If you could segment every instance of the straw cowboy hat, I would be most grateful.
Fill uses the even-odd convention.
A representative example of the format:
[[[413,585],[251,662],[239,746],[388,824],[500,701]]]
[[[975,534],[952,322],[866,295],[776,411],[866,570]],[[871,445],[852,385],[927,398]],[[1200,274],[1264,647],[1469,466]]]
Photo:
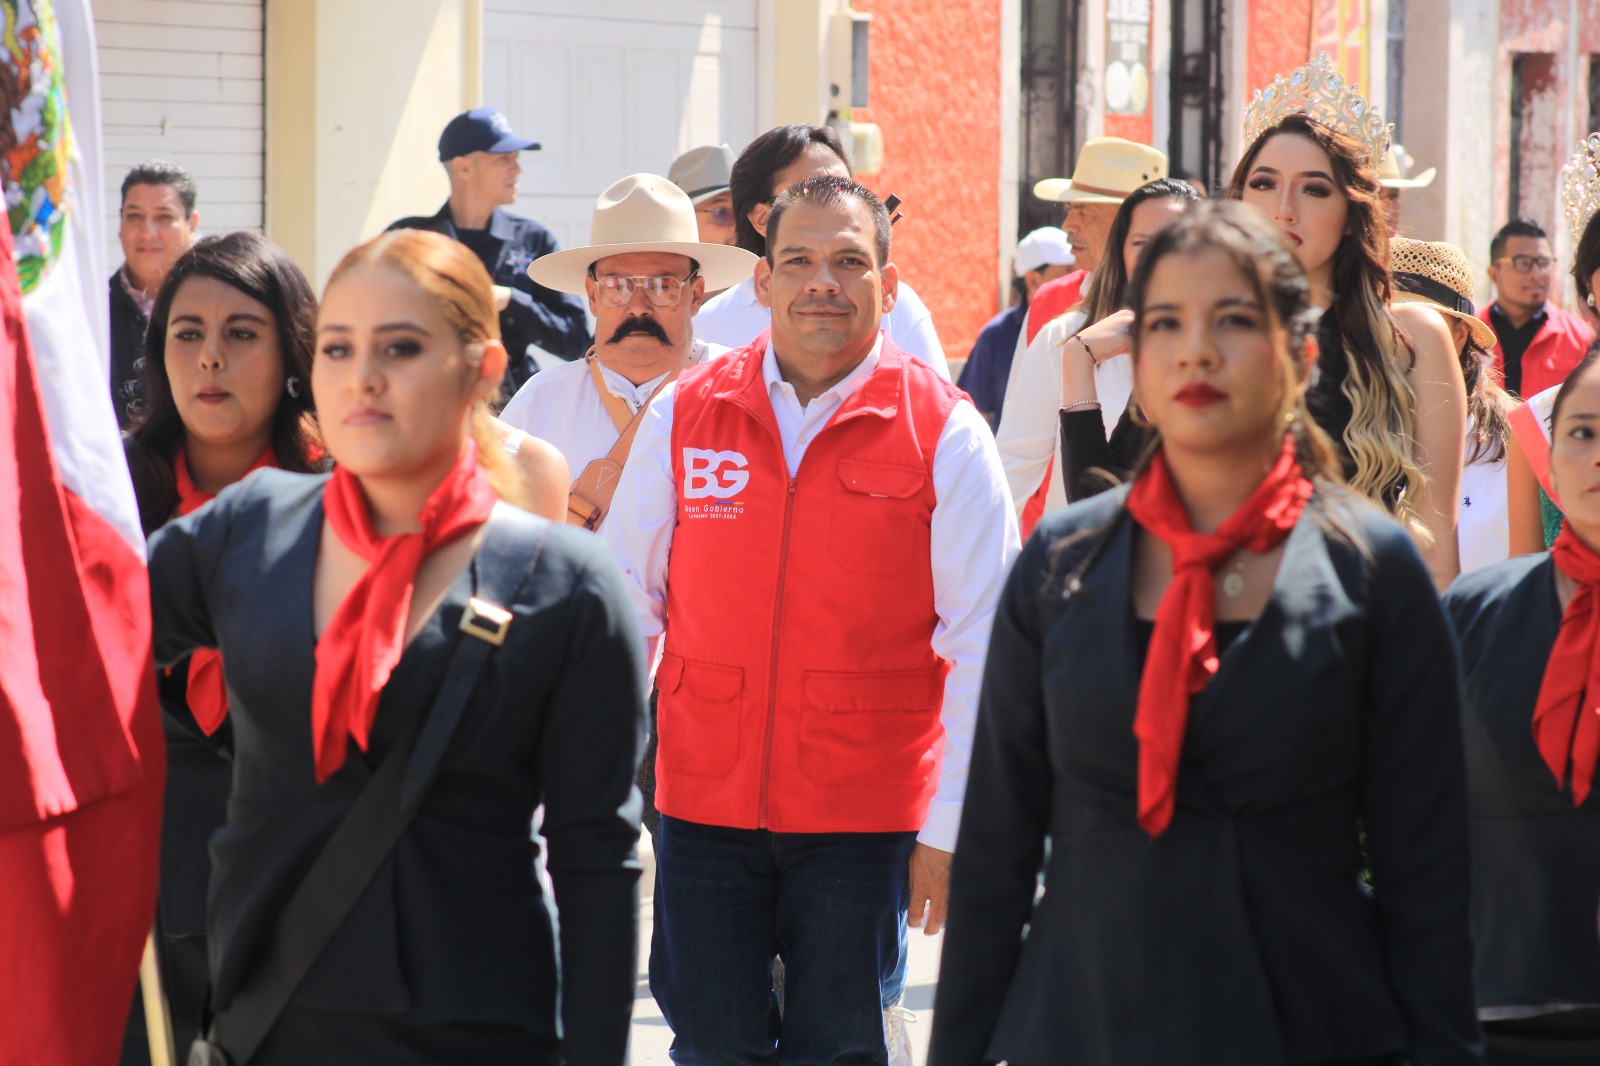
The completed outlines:
[[[1394,283],[1393,301],[1424,303],[1466,324],[1470,328],[1472,340],[1483,350],[1492,352],[1497,342],[1496,335],[1487,323],[1475,317],[1475,308],[1470,295],[1473,290],[1473,277],[1469,260],[1461,249],[1446,242],[1427,242],[1400,237],[1390,238],[1390,267]]]
[[[1437,167],[1431,167],[1413,177],[1406,176],[1415,162],[1402,145],[1395,143],[1384,157],[1378,169],[1378,179],[1381,186],[1396,189],[1414,189],[1427,187],[1435,180]]]
[[[708,291],[733,287],[752,275],[757,256],[741,248],[699,242],[695,209],[688,195],[670,180],[654,174],[642,173],[628,176],[612,185],[598,197],[592,219],[589,245],[556,251],[535,259],[527,269],[528,276],[537,283],[562,292],[585,295],[585,278],[594,262],[612,255],[656,252],[683,255],[696,260]]]
[[[1168,176],[1167,156],[1157,149],[1118,137],[1108,136],[1087,140],[1079,153],[1071,179],[1051,178],[1038,181],[1033,188],[1034,196],[1049,201],[1066,202],[1119,204],[1131,193],[1144,184]]]

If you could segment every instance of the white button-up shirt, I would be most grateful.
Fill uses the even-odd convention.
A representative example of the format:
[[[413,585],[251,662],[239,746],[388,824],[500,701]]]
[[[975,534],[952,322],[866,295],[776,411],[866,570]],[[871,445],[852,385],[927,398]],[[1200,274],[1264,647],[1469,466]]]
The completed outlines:
[[[708,300],[694,318],[694,330],[697,337],[731,349],[747,345],[771,325],[771,311],[760,304],[756,295],[754,279],[750,278]],[[945,380],[950,380],[949,366],[932,321],[931,313],[911,287],[902,280],[899,284],[895,305],[883,319],[883,328],[899,348],[936,370]]]
[[[502,422],[554,445],[566,459],[572,478],[576,479],[591,461],[606,457],[621,435],[597,390],[586,360],[580,359],[543,370],[525,382],[499,415]],[[637,385],[623,375],[601,364],[601,374],[609,392],[625,401],[632,413],[645,404],[667,375],[663,374]],[[723,353],[725,349],[694,340],[691,353],[696,364]]]
[[[1060,429],[1059,414],[1063,389],[1063,348],[1073,334],[1084,327],[1084,313],[1075,311],[1063,314],[1045,325],[1014,361],[1008,380],[996,442],[1014,504],[1019,514],[1046,476],[1050,477],[1046,505],[1047,511],[1068,504],[1061,476]],[[1132,358],[1124,353],[1104,360],[1094,367],[1094,379],[1107,439],[1127,406],[1132,388]]]
[[[941,715],[946,738],[938,788],[918,840],[946,852],[954,849],[967,777],[982,669],[999,592],[1019,547],[1017,524],[993,440],[984,419],[965,399],[954,407],[936,445],[932,474],[936,499],[931,521],[931,565],[937,623],[931,639],[932,651],[953,664],[945,682]],[[618,558],[642,631],[653,644],[671,622],[664,617],[669,555],[677,519],[678,491],[670,452],[675,386],[669,386],[651,405],[639,428],[634,459],[624,470],[607,523],[599,530]],[[809,443],[878,365],[881,340],[858,368],[802,408],[792,387],[782,378],[770,343],[763,358],[762,373],[777,421],[789,477],[798,472]],[[895,550],[892,546],[862,545],[862,551]]]

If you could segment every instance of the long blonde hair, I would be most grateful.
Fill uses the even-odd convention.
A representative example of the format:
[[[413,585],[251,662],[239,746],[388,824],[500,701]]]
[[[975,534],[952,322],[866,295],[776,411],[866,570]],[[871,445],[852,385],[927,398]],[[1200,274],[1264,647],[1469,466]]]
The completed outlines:
[[[492,280],[475,254],[463,244],[431,231],[403,229],[386,232],[349,251],[332,271],[324,291],[331,288],[344,274],[358,267],[382,265],[403,274],[429,297],[456,332],[474,370],[481,362],[485,342],[501,340]],[[527,509],[531,507],[522,479],[511,461],[487,404],[480,401],[473,406],[468,429],[477,445],[478,461],[496,494],[505,501]]]
[[[1415,430],[1415,395],[1408,376],[1415,359],[1414,347],[1387,308],[1392,295],[1387,229],[1378,207],[1380,188],[1364,145],[1301,114],[1293,114],[1260,135],[1246,151],[1229,182],[1228,198],[1241,200],[1247,178],[1263,146],[1275,136],[1291,132],[1311,139],[1329,157],[1334,181],[1349,203],[1346,231],[1334,255],[1331,288],[1334,295],[1330,310],[1339,326],[1350,370],[1342,389],[1352,408],[1351,422],[1343,429],[1342,442],[1355,467],[1347,482],[1355,490],[1387,507],[1421,539],[1432,539],[1414,509],[1426,481],[1417,453]],[[1399,484],[1398,500],[1389,498],[1389,489]]]

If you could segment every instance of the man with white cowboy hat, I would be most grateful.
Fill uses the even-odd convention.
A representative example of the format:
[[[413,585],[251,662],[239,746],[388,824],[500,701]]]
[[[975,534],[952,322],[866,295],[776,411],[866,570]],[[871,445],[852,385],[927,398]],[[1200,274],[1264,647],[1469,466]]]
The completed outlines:
[[[1385,155],[1378,169],[1378,178],[1381,188],[1381,200],[1387,224],[1392,237],[1400,234],[1402,212],[1400,200],[1401,190],[1426,188],[1433,183],[1438,168],[1430,167],[1414,176],[1409,175],[1415,162],[1402,145],[1395,143]]]
[[[756,256],[739,248],[699,242],[694,207],[686,193],[666,178],[641,172],[616,182],[596,200],[589,245],[548,253],[527,266],[528,277],[544,287],[585,297],[595,320],[595,343],[583,359],[539,373],[521,388],[501,413],[502,422],[548,441],[560,451],[577,475],[570,498],[568,521],[594,530],[603,521],[643,412],[652,397],[684,369],[708,358],[710,347],[694,339],[691,323],[709,288],[726,288],[752,275]]]
[[[693,148],[673,161],[667,176],[688,195],[694,206],[701,242],[730,245],[736,244],[735,227],[730,188],[731,174],[736,157],[730,146],[724,143]]]
[[[1091,273],[1099,264],[1113,219],[1123,200],[1141,185],[1168,175],[1168,158],[1156,148],[1111,135],[1087,140],[1080,151],[1071,179],[1047,178],[1036,183],[1032,189],[1037,198],[1066,204],[1063,225],[1078,270],[1038,288],[1028,311],[1022,346],[1031,341],[1049,321],[1075,306],[1087,290]]]

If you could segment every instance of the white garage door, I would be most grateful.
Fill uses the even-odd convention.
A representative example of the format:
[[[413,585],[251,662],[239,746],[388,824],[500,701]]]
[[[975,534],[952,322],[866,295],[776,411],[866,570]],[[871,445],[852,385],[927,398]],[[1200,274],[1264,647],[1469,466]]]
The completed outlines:
[[[106,207],[111,248],[107,263],[118,264],[123,259],[115,241],[120,184],[128,169],[147,158],[165,159],[183,165],[197,180],[202,229],[209,233],[262,228],[263,212],[263,0],[91,0],[97,35],[103,105]]]
[[[665,174],[674,157],[693,146],[726,141],[737,152],[757,134],[757,0],[595,0],[581,4],[558,0],[486,0],[484,18],[484,104],[504,110],[517,131],[542,142],[542,151],[525,153],[517,212],[548,224],[563,247],[586,243],[594,198],[615,180],[640,170]]]

